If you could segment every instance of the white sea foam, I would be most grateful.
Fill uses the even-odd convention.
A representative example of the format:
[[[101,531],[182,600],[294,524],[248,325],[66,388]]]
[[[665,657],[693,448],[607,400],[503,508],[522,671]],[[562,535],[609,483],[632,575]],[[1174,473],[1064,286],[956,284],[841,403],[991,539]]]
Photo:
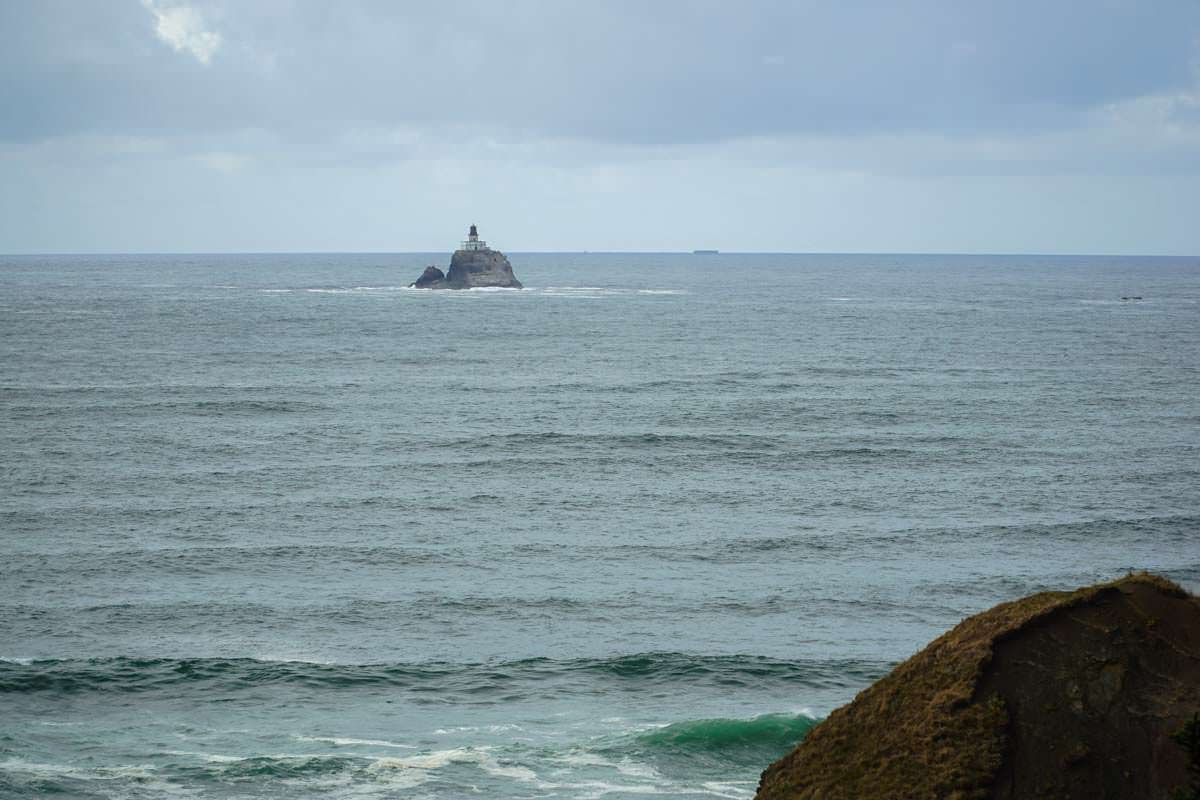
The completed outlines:
[[[303,291],[313,293],[346,294],[374,294],[384,292],[391,292],[407,290],[409,287],[393,286],[360,286],[356,287],[314,288],[307,288]]]
[[[223,755],[219,754],[201,754],[205,761],[212,763],[233,763],[245,760],[245,757]]]
[[[272,654],[271,653],[254,656],[248,656],[249,660],[266,664],[299,664],[319,666],[338,666],[340,662],[329,660],[316,659],[311,657],[288,656]]]
[[[378,798],[395,798],[397,789],[410,789],[428,781],[427,776],[422,772],[386,770],[372,773],[367,781],[362,780],[361,775],[344,773],[331,776],[286,778],[279,781],[280,785],[297,787],[306,797],[316,793],[323,797],[339,798],[339,800],[363,800]]]
[[[521,726],[514,723],[506,723],[504,724],[496,724],[485,726],[458,726],[451,728],[440,728],[433,731],[434,735],[447,735],[461,733],[471,733],[485,731],[493,733],[497,733],[524,730]]]
[[[141,765],[123,765],[108,767],[96,767],[95,772],[96,777],[111,779],[130,779],[145,780],[151,778],[153,772],[157,769],[154,765],[143,764]]]
[[[614,765],[619,773],[627,776],[653,780],[661,778],[661,775],[652,767],[646,764],[636,762],[626,759]]]
[[[11,663],[21,665],[29,665],[33,663],[34,659],[25,657],[16,657],[0,656],[0,662]]]
[[[650,765],[626,758],[619,761],[614,761],[599,754],[589,751],[578,751],[557,756],[554,760],[573,768],[586,767],[597,767],[610,769],[626,777],[653,782],[655,786],[661,786],[664,781],[663,776]],[[559,770],[557,774],[570,773],[565,770]]]
[[[558,289],[550,288],[538,292],[538,296],[559,299],[603,299],[611,296],[617,293],[605,290],[588,290]]]
[[[330,743],[341,746],[366,746],[402,749],[416,749],[416,746],[381,740],[364,739],[337,737],[321,737],[295,736],[294,738],[300,741]]]
[[[545,788],[553,788],[577,790],[584,790],[577,796],[586,800],[603,797],[612,794],[623,794],[656,795],[674,791],[671,788],[653,784],[625,784],[611,783],[604,781],[585,781],[557,784]]]
[[[535,289],[539,294],[550,297],[598,299],[602,298],[639,295],[678,295],[689,294],[687,290],[680,289],[652,288],[637,289],[617,287],[573,286],[549,286]]]
[[[427,773],[455,764],[472,764],[490,775],[526,783],[536,784],[541,788],[548,788],[552,786],[541,781],[533,770],[520,765],[500,763],[487,752],[488,748],[456,748],[431,752],[423,755],[403,757],[385,757],[374,760],[366,769],[374,776],[399,774],[410,777],[407,785],[414,786],[426,780]],[[395,780],[389,779],[389,785],[397,785]]]
[[[378,767],[374,763],[367,768],[374,780],[385,785],[385,789],[390,794],[391,790],[413,788],[429,780],[427,773],[419,770],[400,770],[387,767]],[[369,797],[378,795],[376,789],[368,786],[359,786],[349,795],[340,795],[355,797]]]
[[[237,756],[231,756],[194,751],[176,750],[164,750],[159,752],[164,755],[169,755],[191,757],[197,758],[210,763],[231,763],[243,760],[243,757]]]
[[[711,781],[700,784],[706,792],[717,797],[728,798],[736,800],[753,796],[756,782],[752,781]]]
[[[164,751],[164,752],[177,755],[188,755],[198,757],[207,763],[220,764],[235,763],[243,761],[248,757],[240,756],[236,756],[198,752],[178,751]]]
[[[135,784],[140,792],[145,792],[147,796],[159,797],[193,795],[193,789],[156,777],[157,767],[149,764],[139,764],[100,766],[86,768],[68,765],[29,761],[18,758],[10,758],[0,762],[0,771],[9,780],[17,784],[35,784],[42,781],[68,778],[77,780],[110,781],[115,783],[128,782]]]
[[[488,773],[495,776],[508,778],[527,783],[540,783],[538,776],[533,770],[516,765],[503,765],[491,760],[485,760],[479,764]]]
[[[437,291],[425,287],[419,288],[406,285],[394,286],[380,286],[328,287],[262,288],[255,290],[262,293],[289,293],[300,292],[322,294],[371,294],[402,292],[433,293],[448,297],[461,297],[473,294],[488,294],[512,292],[522,292],[551,297],[579,299],[598,299],[616,296],[647,295],[682,295],[690,293],[683,289],[653,288],[638,289],[615,287],[582,286],[510,287],[471,287],[463,291]],[[214,288],[236,289],[241,287],[223,286]]]
[[[18,758],[9,758],[0,762],[0,770],[8,772],[39,776],[81,775],[81,769],[67,765],[38,762],[33,762]]]
[[[306,762],[316,759],[343,758],[343,754],[335,753],[290,753],[260,754],[236,756],[195,751],[177,750],[162,750],[161,754],[168,755],[185,756],[197,758],[211,764],[232,764],[249,761],[257,761],[263,759],[284,762]]]
[[[553,760],[573,766],[601,766],[605,767],[616,768],[617,764],[604,756],[588,751],[578,751],[559,756]]]
[[[377,759],[370,765],[369,769],[427,770],[435,770],[446,766],[452,763],[473,763],[480,764],[489,758],[481,749],[465,748],[446,749],[422,755],[406,757],[388,757]]]

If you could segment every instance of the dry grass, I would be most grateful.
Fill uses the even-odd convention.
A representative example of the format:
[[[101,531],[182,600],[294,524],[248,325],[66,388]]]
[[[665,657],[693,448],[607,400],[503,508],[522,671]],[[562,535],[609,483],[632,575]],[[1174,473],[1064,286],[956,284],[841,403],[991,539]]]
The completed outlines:
[[[830,800],[834,798],[943,798],[965,800],[990,797],[993,780],[1004,758],[1008,715],[999,697],[979,697],[977,689],[997,643],[1049,614],[1089,602],[1102,593],[1116,591],[1131,583],[1146,583],[1171,596],[1189,597],[1183,589],[1164,578],[1142,573],[1071,592],[1044,592],[1004,604],[965,620],[899,666],[816,727],[794,752],[767,768],[760,785],[759,800]]]

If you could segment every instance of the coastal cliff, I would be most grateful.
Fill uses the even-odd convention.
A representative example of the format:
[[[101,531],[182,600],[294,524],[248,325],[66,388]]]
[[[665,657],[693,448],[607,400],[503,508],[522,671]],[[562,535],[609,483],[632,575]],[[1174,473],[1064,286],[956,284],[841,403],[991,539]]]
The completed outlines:
[[[791,753],[770,766],[762,775],[756,800],[833,800],[837,798],[938,798],[1014,800],[1021,798],[1163,800],[1188,784],[1188,758],[1173,738],[1200,708],[1200,600],[1163,578],[1142,574],[1069,592],[1045,592],[1001,605],[963,621],[817,725]]]

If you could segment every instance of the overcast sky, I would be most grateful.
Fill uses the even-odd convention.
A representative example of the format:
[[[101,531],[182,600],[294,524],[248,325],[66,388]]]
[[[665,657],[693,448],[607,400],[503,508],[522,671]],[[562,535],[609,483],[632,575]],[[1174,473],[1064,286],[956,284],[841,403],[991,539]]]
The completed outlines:
[[[0,0],[0,252],[441,251],[452,249],[472,221],[494,245],[506,250],[663,250],[1200,254],[1200,2],[1163,0],[871,2],[467,1],[329,0]]]

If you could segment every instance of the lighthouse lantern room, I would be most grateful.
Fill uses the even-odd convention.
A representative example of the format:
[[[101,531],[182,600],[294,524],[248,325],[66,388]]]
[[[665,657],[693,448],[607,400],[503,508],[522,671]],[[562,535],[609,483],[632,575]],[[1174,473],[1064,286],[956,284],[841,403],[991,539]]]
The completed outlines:
[[[479,239],[476,224],[470,225],[468,238],[461,243],[461,249],[469,251],[480,250],[484,250],[488,249],[486,241]]]

